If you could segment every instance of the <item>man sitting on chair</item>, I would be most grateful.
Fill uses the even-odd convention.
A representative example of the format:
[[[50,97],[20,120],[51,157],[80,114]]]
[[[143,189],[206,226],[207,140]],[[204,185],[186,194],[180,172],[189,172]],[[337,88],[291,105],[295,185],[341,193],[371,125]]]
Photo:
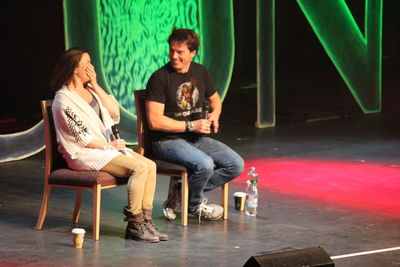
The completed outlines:
[[[203,197],[203,192],[210,191],[227,183],[241,174],[244,168],[244,161],[237,153],[224,144],[207,136],[212,132],[217,133],[219,126],[219,118],[222,108],[221,99],[209,74],[205,67],[192,61],[197,51],[199,44],[199,38],[193,30],[187,29],[174,29],[168,39],[170,49],[169,54],[170,61],[151,75],[147,85],[146,96],[146,106],[149,126],[152,134],[154,153],[158,158],[185,166],[189,172],[189,213],[200,217],[204,220],[217,220],[223,215],[223,208],[215,204],[206,205],[207,199]],[[168,220],[175,218],[172,204],[167,201],[164,205],[164,213]],[[203,107],[206,101],[210,101],[211,113]]]

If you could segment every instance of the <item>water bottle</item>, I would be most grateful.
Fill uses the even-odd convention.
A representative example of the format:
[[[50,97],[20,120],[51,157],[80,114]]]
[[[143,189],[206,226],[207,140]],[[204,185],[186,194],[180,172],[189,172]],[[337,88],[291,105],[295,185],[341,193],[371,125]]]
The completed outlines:
[[[258,175],[255,171],[255,167],[250,167],[250,171],[247,175],[249,179],[248,181],[247,179],[246,199],[245,204],[245,214],[249,216],[256,216],[257,214],[258,198],[258,191],[257,187],[258,179]]]

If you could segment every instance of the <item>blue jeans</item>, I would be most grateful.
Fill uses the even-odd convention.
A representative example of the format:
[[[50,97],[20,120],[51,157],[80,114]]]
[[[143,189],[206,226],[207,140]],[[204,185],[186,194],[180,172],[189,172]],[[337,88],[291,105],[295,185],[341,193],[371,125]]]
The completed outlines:
[[[193,140],[177,139],[153,142],[154,155],[160,159],[179,164],[185,166],[189,171],[189,211],[197,209],[200,204],[203,197],[203,192],[212,190],[221,186],[239,176],[244,171],[244,161],[236,152],[221,142],[205,136],[202,136]]]

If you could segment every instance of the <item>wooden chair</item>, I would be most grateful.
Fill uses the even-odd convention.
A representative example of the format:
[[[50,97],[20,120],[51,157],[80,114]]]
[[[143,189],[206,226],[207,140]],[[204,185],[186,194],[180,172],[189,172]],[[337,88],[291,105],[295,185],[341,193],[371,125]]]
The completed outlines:
[[[157,159],[153,154],[151,137],[146,115],[145,98],[146,93],[145,90],[135,90],[134,93],[137,119],[138,149],[138,153],[151,159],[157,164],[157,173],[161,175],[170,176],[170,183],[173,183],[173,179],[177,177],[181,177],[181,223],[183,226],[187,226],[188,214],[188,197],[189,193],[188,178],[188,170],[183,166]],[[223,219],[228,219],[228,184],[221,187],[222,205],[224,209]]]
[[[100,223],[101,190],[115,187],[127,183],[127,178],[115,177],[106,172],[100,171],[78,171],[69,169],[64,159],[57,149],[57,144],[55,127],[53,119],[51,106],[54,100],[42,100],[41,106],[44,123],[45,141],[46,147],[44,183],[44,189],[40,212],[35,229],[41,230],[47,213],[48,201],[52,187],[60,187],[77,189],[75,200],[75,205],[72,219],[73,223],[77,223],[79,219],[82,197],[83,189],[93,189],[93,240],[99,240]]]

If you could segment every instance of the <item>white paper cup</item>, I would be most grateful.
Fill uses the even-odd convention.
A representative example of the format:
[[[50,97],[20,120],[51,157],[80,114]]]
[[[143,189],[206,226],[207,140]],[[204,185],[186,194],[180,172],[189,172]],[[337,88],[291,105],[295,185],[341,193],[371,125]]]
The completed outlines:
[[[80,228],[75,228],[73,229],[72,229],[73,245],[74,248],[82,248],[84,239],[85,231],[84,229]]]

